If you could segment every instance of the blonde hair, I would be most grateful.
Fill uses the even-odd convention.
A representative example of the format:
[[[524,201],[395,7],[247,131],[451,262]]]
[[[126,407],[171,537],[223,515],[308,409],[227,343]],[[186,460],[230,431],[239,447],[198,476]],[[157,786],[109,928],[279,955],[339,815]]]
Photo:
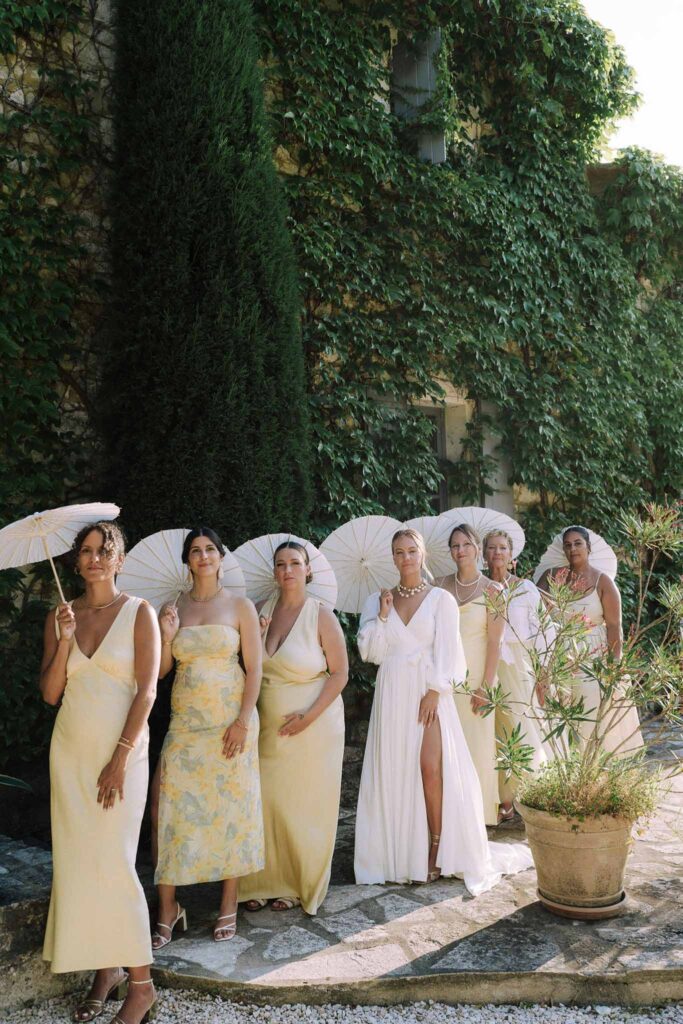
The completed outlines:
[[[396,531],[392,538],[391,545],[391,549],[393,554],[395,542],[402,537],[407,537],[413,540],[421,553],[421,572],[429,579],[433,578],[426,565],[427,557],[427,553],[424,539],[420,532],[413,528],[409,527],[405,527]]]
[[[513,542],[511,537],[508,532],[502,529],[495,529],[487,533],[484,538],[482,552],[485,557],[488,544],[491,540],[497,537],[502,537],[507,541],[511,556],[513,555]]]
[[[456,532],[461,532],[476,546],[478,550],[481,550],[482,544],[480,535],[476,529],[467,523],[461,523],[453,528],[450,533],[448,542],[448,546],[450,550],[453,535]]]

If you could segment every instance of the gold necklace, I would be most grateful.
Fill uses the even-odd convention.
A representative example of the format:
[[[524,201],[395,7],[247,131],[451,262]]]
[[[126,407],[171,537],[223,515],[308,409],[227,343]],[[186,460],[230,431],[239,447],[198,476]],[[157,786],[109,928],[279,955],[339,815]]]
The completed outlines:
[[[208,597],[204,598],[197,597],[190,589],[189,594],[190,598],[197,603],[207,603],[213,600],[223,590],[223,586],[219,585],[216,591]]]
[[[119,599],[122,596],[123,592],[118,592],[116,596],[113,600],[108,603],[101,605],[93,605],[84,600],[86,608],[99,611],[110,607],[114,605]]]

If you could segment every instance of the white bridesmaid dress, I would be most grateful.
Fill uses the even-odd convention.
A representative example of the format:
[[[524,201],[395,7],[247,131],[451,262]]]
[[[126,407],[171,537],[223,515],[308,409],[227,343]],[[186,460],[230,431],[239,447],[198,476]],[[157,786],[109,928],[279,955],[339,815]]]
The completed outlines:
[[[534,709],[540,711],[535,690],[536,680],[530,650],[535,649],[542,659],[555,638],[555,629],[551,622],[545,620],[542,626],[539,610],[543,599],[537,587],[529,579],[520,579],[504,590],[506,601],[506,622],[498,669],[498,680],[509,701],[509,712],[501,717],[508,730],[520,725],[524,743],[534,748],[530,769],[535,772],[542,768],[553,755],[551,746],[543,740],[545,729],[542,715],[534,716]]]
[[[610,728],[603,740],[603,748],[610,752],[618,751],[620,756],[633,755],[644,745],[637,708],[628,702],[615,697],[613,703],[613,709],[607,721]],[[607,631],[602,603],[597,590],[601,574],[590,592],[575,599],[567,607],[566,614],[585,616],[591,623],[585,642],[587,658],[604,656],[608,650]],[[596,710],[600,703],[600,689],[597,680],[578,671],[574,679],[574,696],[584,696],[589,721],[580,724],[579,731],[582,744],[586,743],[594,732]]]
[[[369,596],[362,613],[358,641],[362,659],[379,664],[362,772],[356,821],[355,872],[357,883],[426,881],[428,870],[429,834],[420,765],[420,755],[424,728],[418,721],[419,702],[429,688],[440,692],[438,715],[442,738],[443,795],[441,836],[437,862],[443,876],[461,876],[470,894],[477,895],[494,886],[504,874],[516,873],[533,865],[527,845],[490,843],[487,838],[480,785],[456,711],[452,683],[465,680],[466,666],[459,631],[459,615],[456,600],[444,590],[436,587],[429,592],[406,627],[393,607],[385,624],[379,618],[379,592]]]

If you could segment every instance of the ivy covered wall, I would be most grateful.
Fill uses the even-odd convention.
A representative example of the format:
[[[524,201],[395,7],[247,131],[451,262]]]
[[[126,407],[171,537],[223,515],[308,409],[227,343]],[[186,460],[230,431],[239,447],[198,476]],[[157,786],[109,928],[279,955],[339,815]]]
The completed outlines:
[[[671,372],[680,361],[683,320],[680,303],[681,173],[646,155],[624,154],[607,190],[592,188],[586,172],[611,121],[635,105],[631,72],[618,45],[572,1],[560,0],[536,8],[523,1],[471,0],[416,5],[403,3],[324,5],[288,0],[258,3],[271,88],[271,109],[304,288],[304,327],[317,447],[318,528],[323,530],[352,515],[383,509],[399,517],[427,510],[438,469],[431,442],[431,423],[420,414],[417,402],[443,399],[439,376],[467,392],[472,412],[460,460],[451,467],[451,488],[465,502],[482,500],[503,455],[530,535],[530,557],[561,522],[581,520],[610,535],[617,510],[648,495],[678,494],[681,488],[680,375]],[[397,40],[418,38],[441,27],[438,84],[431,104],[410,124],[396,116],[391,77],[392,52]],[[433,167],[417,157],[420,133],[444,129],[448,143],[447,163]],[[495,459],[484,443],[493,431],[501,440]]]
[[[77,500],[107,499],[106,486],[99,473],[92,419],[93,399],[98,383],[97,343],[104,315],[107,254],[107,172],[110,156],[109,90],[112,55],[108,5],[100,0],[41,0],[40,4],[6,0],[0,7],[0,378],[0,526],[37,510]],[[17,756],[27,758],[45,749],[54,715],[40,700],[37,684],[45,612],[55,593],[42,565],[28,578],[17,570],[0,572],[0,673],[5,682],[0,689],[0,768]]]

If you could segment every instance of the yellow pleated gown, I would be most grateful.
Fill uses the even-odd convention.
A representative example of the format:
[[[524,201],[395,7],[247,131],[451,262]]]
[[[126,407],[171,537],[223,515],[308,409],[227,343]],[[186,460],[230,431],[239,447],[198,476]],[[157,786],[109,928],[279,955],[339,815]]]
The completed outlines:
[[[134,630],[140,599],[128,597],[99,647],[89,659],[82,653],[74,636],[67,663],[67,685],[54,727],[50,750],[51,813],[53,862],[53,884],[43,952],[55,973],[123,966],[138,967],[152,963],[148,909],[135,867],[140,828],[147,795],[148,773],[148,741],[146,729],[128,758],[124,786],[124,799],[105,811],[97,801],[99,773],[112,757],[136,692]]]
[[[315,915],[328,890],[338,819],[344,740],[344,716],[342,699],[339,695],[314,722],[297,736],[278,736],[286,714],[306,711],[316,700],[326,681],[328,670],[318,631],[319,602],[309,596],[282,646],[270,657],[264,648],[263,676],[258,706],[261,726],[259,746],[266,860],[264,869],[239,880],[239,900],[279,898],[300,898],[304,911]],[[277,600],[275,595],[262,608],[261,615],[271,617]]]
[[[472,710],[470,696],[463,693],[456,693],[455,698],[458,713],[470,754],[475,766],[482,790],[485,822],[488,826],[498,824],[499,784],[498,773],[495,768],[496,758],[495,720],[494,714],[483,717]],[[460,616],[460,630],[468,671],[467,682],[473,690],[483,684],[486,656],[487,632],[487,610],[485,600],[483,596],[459,606]]]

